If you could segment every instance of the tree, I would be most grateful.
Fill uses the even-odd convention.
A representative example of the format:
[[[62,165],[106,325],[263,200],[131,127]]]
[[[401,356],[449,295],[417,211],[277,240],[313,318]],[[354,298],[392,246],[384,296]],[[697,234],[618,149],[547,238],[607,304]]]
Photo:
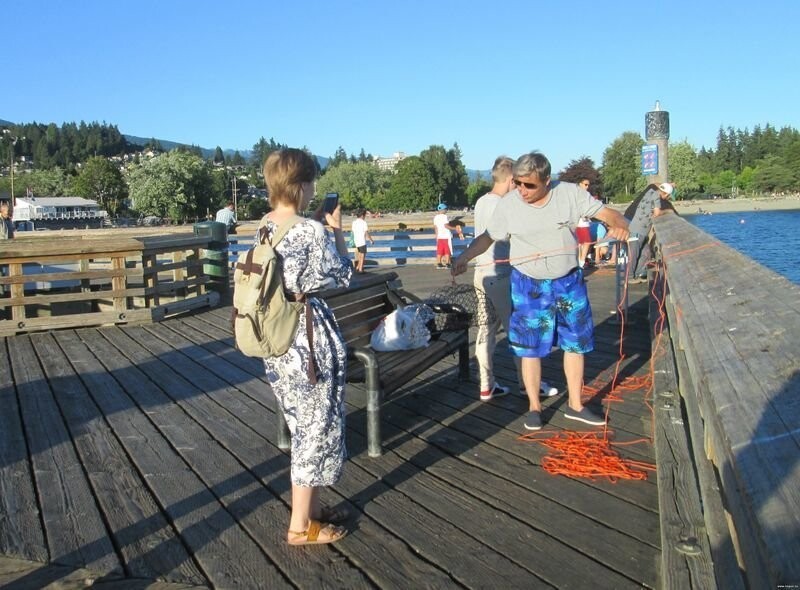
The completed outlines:
[[[154,215],[164,218],[170,218],[175,222],[206,215],[212,203],[212,193],[213,181],[210,167],[204,160],[191,153],[177,150],[159,155],[130,170],[127,174],[130,195],[134,209],[145,215]]]
[[[381,170],[370,162],[360,162],[354,163],[346,162],[329,169],[317,182],[317,195],[323,195],[328,192],[338,192],[343,210],[354,210],[359,208],[380,209],[380,204],[391,182],[392,176],[391,172]]]
[[[577,183],[584,179],[588,179],[590,183],[589,193],[599,196],[603,194],[603,186],[601,174],[596,168],[592,159],[587,156],[583,156],[576,160],[572,160],[558,175],[559,180],[573,183]]]
[[[34,170],[22,177],[18,176],[15,179],[15,194],[20,195],[20,187],[24,189],[30,188],[34,195],[46,197],[68,196],[69,190],[69,177],[65,170],[59,167],[55,167],[44,170]]]
[[[469,184],[466,191],[467,201],[470,206],[473,206],[480,197],[492,190],[493,183],[481,178],[479,174],[473,183]]]
[[[677,195],[682,199],[691,198],[699,192],[700,188],[697,161],[697,155],[693,147],[686,141],[681,142],[669,145],[669,180],[675,184],[678,189]]]
[[[460,149],[456,143],[452,148],[446,151],[443,146],[433,145],[420,153],[419,157],[428,167],[434,182],[437,201],[440,196],[442,202],[446,202],[451,207],[467,205],[466,190],[469,184],[469,180],[462,162]]]
[[[113,215],[117,214],[121,200],[127,199],[128,187],[119,169],[110,161],[104,157],[92,157],[81,168],[80,173],[72,179],[70,187],[73,193],[84,198],[96,200],[102,207]]]
[[[244,166],[246,162],[242,155],[240,154],[238,150],[236,150],[230,162],[231,166]]]
[[[331,169],[341,164],[346,163],[350,160],[349,159],[346,152],[342,146],[339,147],[331,158],[329,159],[327,169]]]
[[[224,164],[225,160],[225,157],[223,152],[220,146],[216,146],[213,161],[214,164]]]
[[[429,166],[420,157],[410,156],[398,163],[390,185],[381,208],[392,210],[431,210],[435,208],[438,202],[438,185]]]
[[[633,194],[645,188],[646,180],[641,174],[640,167],[641,149],[644,145],[644,141],[639,133],[629,131],[624,133],[616,139],[612,143],[605,151],[603,156],[602,173],[606,196],[613,196],[614,200],[626,201],[631,199]]]

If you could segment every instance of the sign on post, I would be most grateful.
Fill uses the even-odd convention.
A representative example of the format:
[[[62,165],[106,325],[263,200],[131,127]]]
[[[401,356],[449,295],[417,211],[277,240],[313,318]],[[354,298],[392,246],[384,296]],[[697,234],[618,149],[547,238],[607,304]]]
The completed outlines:
[[[654,144],[647,144],[642,147],[642,175],[646,176],[651,175],[658,175],[658,145]]]

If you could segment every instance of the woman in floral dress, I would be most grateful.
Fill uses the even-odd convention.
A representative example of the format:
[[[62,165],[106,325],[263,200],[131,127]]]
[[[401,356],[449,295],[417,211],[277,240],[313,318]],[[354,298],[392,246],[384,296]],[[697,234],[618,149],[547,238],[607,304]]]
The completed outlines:
[[[335,319],[325,301],[313,296],[313,292],[340,286],[348,286],[353,272],[341,226],[341,212],[338,206],[333,213],[325,214],[325,221],[333,231],[332,237],[319,220],[323,215],[320,209],[315,214],[316,219],[304,219],[294,224],[275,249],[280,262],[285,290],[291,294],[306,294],[310,306],[313,328],[312,346],[309,345],[305,314],[301,314],[293,344],[286,353],[278,357],[264,359],[267,378],[283,412],[291,434],[292,509],[287,541],[293,545],[334,542],[344,536],[346,530],[322,519],[333,520],[331,513],[320,506],[319,487],[332,485],[340,478],[345,457],[344,400],[346,365],[346,348]],[[294,217],[306,208],[314,196],[315,163],[307,153],[298,149],[284,149],[270,154],[264,165],[264,174],[269,192],[272,210],[261,222],[272,239],[281,223],[294,223]],[[313,348],[313,365],[309,368]]]

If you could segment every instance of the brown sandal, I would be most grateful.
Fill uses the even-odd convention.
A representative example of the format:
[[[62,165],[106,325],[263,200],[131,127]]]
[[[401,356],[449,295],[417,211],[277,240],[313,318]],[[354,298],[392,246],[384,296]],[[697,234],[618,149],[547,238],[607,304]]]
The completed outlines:
[[[323,523],[313,519],[309,521],[308,528],[304,531],[288,531],[289,535],[296,538],[287,541],[289,545],[325,544],[335,542],[344,537],[347,533],[346,529],[329,523]],[[322,532],[329,536],[325,539],[319,539],[319,534]]]

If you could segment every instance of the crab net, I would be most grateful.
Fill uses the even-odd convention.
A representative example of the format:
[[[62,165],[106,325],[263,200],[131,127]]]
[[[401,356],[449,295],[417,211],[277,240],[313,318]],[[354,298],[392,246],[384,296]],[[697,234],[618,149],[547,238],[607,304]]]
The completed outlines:
[[[491,301],[484,291],[467,284],[456,284],[443,287],[436,290],[425,300],[426,304],[436,312],[434,320],[434,330],[439,331],[458,330],[467,327],[479,327],[494,324],[497,320],[497,314]]]

